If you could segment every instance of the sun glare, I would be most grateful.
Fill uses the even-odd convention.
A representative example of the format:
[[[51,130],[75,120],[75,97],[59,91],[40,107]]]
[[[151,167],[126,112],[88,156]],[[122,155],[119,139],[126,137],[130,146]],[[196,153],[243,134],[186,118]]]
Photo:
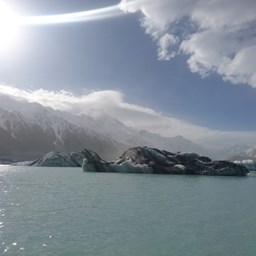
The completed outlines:
[[[14,42],[18,32],[18,24],[17,19],[18,21],[18,16],[9,8],[3,3],[0,2],[0,50],[4,50],[8,47]]]
[[[72,13],[61,14],[46,16],[20,16],[18,15],[2,1],[0,0],[0,51],[4,50],[11,45],[16,42],[16,38],[19,31],[23,26],[36,25],[58,24],[63,23],[78,22],[82,22],[96,20],[118,16],[123,13],[118,6],[111,6],[98,9],[78,12]]]
[[[62,14],[53,15],[45,16],[22,16],[18,15],[10,8],[6,4],[6,3],[0,0],[0,51],[2,52],[6,50],[12,45],[17,42],[17,35],[21,28],[25,26],[40,25],[58,24],[74,22],[83,22],[102,19],[123,15],[123,13],[117,5],[102,8],[91,10]]]

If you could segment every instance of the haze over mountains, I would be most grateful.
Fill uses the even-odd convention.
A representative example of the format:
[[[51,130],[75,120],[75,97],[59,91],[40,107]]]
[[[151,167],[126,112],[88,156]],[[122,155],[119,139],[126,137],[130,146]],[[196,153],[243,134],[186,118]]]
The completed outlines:
[[[237,160],[246,160],[250,159],[251,160],[256,161],[256,146],[250,147],[246,145],[235,145],[235,146],[229,149],[226,153],[226,158],[234,161]]]
[[[90,149],[98,153],[103,159],[110,160],[114,159],[130,147],[139,146],[146,146],[159,148],[174,152],[180,151],[185,152],[194,152],[215,158],[224,159],[232,159],[233,156],[241,155],[243,159],[251,157],[253,153],[253,145],[249,146],[240,144],[230,147],[215,148],[213,143],[204,143],[198,144],[179,135],[169,137],[150,132],[129,127],[117,119],[105,113],[90,116],[85,114],[76,114],[47,107],[35,102],[34,103],[21,98],[4,94],[0,94],[0,155],[2,159],[9,158],[16,160],[30,160],[38,157],[50,151],[75,152],[81,151],[84,148]],[[209,135],[209,140],[213,139]]]
[[[33,103],[5,95],[0,95],[0,156],[7,157],[30,159],[37,157],[47,152],[54,150],[66,152],[79,151],[86,147],[87,148],[95,151],[105,159],[113,159],[125,150],[132,146],[142,145],[153,146],[172,151],[184,151],[206,153],[206,149],[180,136],[168,138],[145,131],[137,131],[136,129],[127,127],[121,122],[105,114],[100,115],[95,118],[85,115],[77,115],[43,106],[38,103]]]

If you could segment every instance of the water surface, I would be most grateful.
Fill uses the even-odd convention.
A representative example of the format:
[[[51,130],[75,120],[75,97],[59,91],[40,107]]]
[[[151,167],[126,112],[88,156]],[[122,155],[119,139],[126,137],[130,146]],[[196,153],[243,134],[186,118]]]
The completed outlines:
[[[88,256],[120,256],[124,255],[135,256],[214,256],[218,255],[227,256],[256,256],[256,224],[255,220],[256,212],[256,176],[242,177],[219,177],[160,175],[101,173],[83,173],[81,168],[62,168],[16,167],[0,166],[0,255],[19,255]]]

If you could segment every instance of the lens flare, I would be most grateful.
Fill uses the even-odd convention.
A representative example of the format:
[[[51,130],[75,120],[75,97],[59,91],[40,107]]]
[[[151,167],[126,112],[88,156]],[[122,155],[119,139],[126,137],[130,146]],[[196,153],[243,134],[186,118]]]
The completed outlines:
[[[53,24],[64,23],[77,22],[90,21],[108,18],[119,16],[123,14],[124,14],[120,9],[118,6],[109,6],[111,7],[107,7],[93,10],[78,12],[63,14],[44,16],[32,16],[20,17],[19,23],[23,25],[36,25]]]
[[[10,45],[14,42],[18,32],[21,28],[21,27],[33,25],[61,24],[63,23],[82,22],[91,21],[121,16],[119,15],[124,15],[124,12],[120,9],[119,5],[116,5],[97,9],[70,13],[53,15],[43,16],[22,16],[18,15],[8,8],[5,3],[0,0],[0,50],[4,49],[5,47]]]

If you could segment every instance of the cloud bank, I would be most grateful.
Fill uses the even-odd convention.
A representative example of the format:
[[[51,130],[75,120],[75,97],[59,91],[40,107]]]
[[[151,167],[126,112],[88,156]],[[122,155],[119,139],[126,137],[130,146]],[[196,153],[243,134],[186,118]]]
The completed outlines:
[[[182,0],[122,0],[118,7],[126,13],[133,13],[138,12],[142,13],[141,24],[147,34],[151,36],[156,43],[159,60],[169,60],[179,54],[186,54],[188,58],[187,62],[189,67],[192,72],[198,73],[203,77],[213,73],[217,73],[225,80],[235,84],[240,83],[256,87],[256,71],[255,67],[256,51],[256,0],[250,0]]]
[[[195,142],[214,147],[234,145],[236,143],[240,143],[252,145],[256,143],[256,132],[228,132],[218,131],[195,125],[179,119],[165,116],[155,110],[126,102],[124,96],[121,92],[112,90],[98,91],[94,91],[77,96],[70,92],[62,90],[56,92],[42,89],[36,90],[22,90],[17,88],[4,85],[0,85],[0,94],[10,96],[22,101],[36,102],[48,107],[58,110],[69,112],[73,114],[79,115],[83,114],[88,115],[94,118],[98,118],[105,114],[119,120],[128,126],[141,130],[145,130],[162,135],[162,136],[171,137],[181,135]],[[3,107],[12,110],[12,106],[7,105],[0,99],[0,108]]]
[[[1,93],[15,98],[21,100],[25,100],[31,102],[36,102],[54,109],[68,112],[79,115],[84,114],[97,118],[105,114],[117,119],[128,126],[161,134],[167,136],[175,136],[178,134],[190,137],[196,137],[203,132],[207,132],[208,129],[185,122],[175,118],[166,117],[152,109],[133,104],[128,103],[124,100],[124,96],[121,92],[112,90],[98,91],[89,92],[79,96],[77,96],[70,92],[62,90],[55,92],[42,89],[31,91],[33,90],[24,90],[4,85],[0,85],[0,89]]]

